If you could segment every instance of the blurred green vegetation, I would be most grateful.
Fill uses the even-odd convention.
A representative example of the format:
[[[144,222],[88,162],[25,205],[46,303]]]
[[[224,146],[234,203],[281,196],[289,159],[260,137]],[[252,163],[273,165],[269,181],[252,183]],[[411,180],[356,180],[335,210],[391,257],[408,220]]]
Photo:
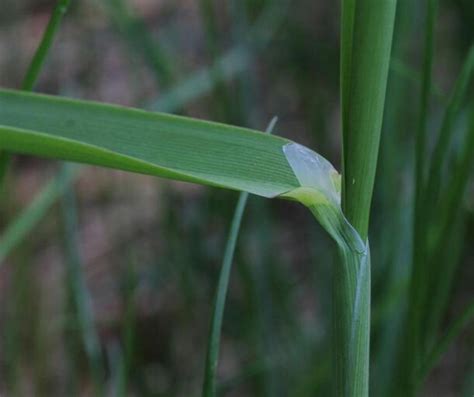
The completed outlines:
[[[76,168],[42,160],[16,156],[0,195],[0,292],[3,304],[0,309],[0,394],[8,396],[118,395],[143,396],[196,396],[200,394],[213,296],[237,194],[89,167]],[[340,168],[339,80],[339,9],[332,1],[240,0],[216,1],[88,0],[71,3],[35,90],[173,112],[260,129],[276,114],[280,119],[275,132],[317,149]],[[434,23],[433,84],[423,84],[426,2],[398,1],[396,28],[370,234],[373,266],[371,396],[396,396],[411,353],[406,351],[408,329],[416,325],[419,339],[412,340],[419,349],[429,354],[474,299],[474,191],[472,181],[474,123],[473,82],[467,83],[463,97],[454,106],[449,97],[474,40],[474,7],[469,0],[442,0]],[[304,209],[290,203],[250,197],[239,239],[225,313],[219,368],[219,394],[229,396],[327,396],[330,388],[331,354],[329,340],[331,307],[329,286],[335,247]],[[0,18],[0,85],[11,88],[19,87],[55,1],[3,0]],[[420,395],[471,396],[474,392],[474,333],[471,325],[445,351],[420,387]],[[420,128],[420,98],[424,89],[427,93],[426,146],[428,160],[441,140],[442,160],[425,164],[428,190],[421,203],[423,217],[417,218],[419,236],[413,235],[415,138]],[[444,144],[443,114],[448,109],[450,139]],[[412,260],[416,238],[424,261]],[[413,267],[421,274],[419,285],[410,280]],[[420,299],[418,310],[412,310],[412,298]]]

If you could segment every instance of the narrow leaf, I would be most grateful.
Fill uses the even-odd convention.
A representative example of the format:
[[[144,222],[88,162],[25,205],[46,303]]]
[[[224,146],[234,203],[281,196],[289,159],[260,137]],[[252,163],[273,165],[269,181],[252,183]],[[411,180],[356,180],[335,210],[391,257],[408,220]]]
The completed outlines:
[[[244,191],[267,197],[274,197],[298,187],[298,183],[285,157],[282,149],[288,140],[247,129],[182,117],[56,97],[12,91],[0,90],[0,147],[8,151],[55,158],[104,166],[163,177]]]
[[[225,251],[218,282],[211,323],[206,359],[205,371],[202,395],[204,397],[211,397],[216,395],[216,374],[218,362],[221,333],[225,305],[233,260],[237,241],[244,212],[248,198],[248,192],[242,192],[239,197],[234,213]],[[268,134],[271,133],[277,120],[275,116],[270,122],[266,130]]]

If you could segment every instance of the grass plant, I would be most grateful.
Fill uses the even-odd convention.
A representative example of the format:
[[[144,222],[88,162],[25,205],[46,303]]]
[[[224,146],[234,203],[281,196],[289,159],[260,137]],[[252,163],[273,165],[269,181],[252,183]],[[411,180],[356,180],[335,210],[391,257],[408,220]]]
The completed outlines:
[[[267,197],[280,196],[299,201],[310,208],[313,213],[343,250],[343,259],[350,262],[354,268],[349,267],[350,274],[360,263],[364,279],[367,274],[367,251],[359,236],[345,219],[339,205],[340,180],[336,171],[326,160],[310,150],[285,139],[267,136],[249,130],[179,117],[147,113],[110,106],[2,90],[2,141],[5,149],[12,151],[73,160],[161,176],[241,190]],[[55,128],[56,122],[40,115],[53,114],[48,108],[57,110],[61,108],[61,119],[67,114],[68,132]],[[102,127],[100,136],[95,130],[107,116],[115,138],[111,140]],[[129,128],[136,128],[139,122],[142,136],[140,141],[130,141]],[[81,119],[85,111],[89,115],[87,128]],[[28,121],[24,116],[24,111],[35,117]],[[150,139],[156,139],[159,146],[150,146]],[[194,147],[196,156],[192,157],[188,147]],[[360,276],[351,279],[355,286]],[[27,109],[27,104],[38,110],[32,111]],[[180,135],[170,135],[170,131],[178,131]],[[148,142],[145,147],[139,142]],[[355,313],[360,309],[356,304]],[[351,382],[359,381],[353,377]]]
[[[370,218],[390,67],[411,76],[413,68],[404,64],[402,48],[397,46],[396,61],[390,59],[397,7],[409,16],[410,7],[406,1],[386,0],[342,0],[341,18],[340,96],[342,136],[342,169],[341,176],[327,159],[295,141],[230,124],[255,125],[258,117],[254,72],[229,86],[227,82],[251,66],[258,50],[267,44],[285,17],[283,2],[268,0],[257,4],[231,3],[233,48],[225,53],[215,2],[202,0],[200,8],[211,65],[179,83],[173,59],[153,40],[145,24],[128,9],[124,1],[110,0],[105,7],[132,50],[152,67],[159,85],[170,90],[147,107],[154,110],[176,111],[199,96],[211,92],[211,102],[217,118],[229,124],[55,96],[24,92],[32,90],[69,1],[59,0],[20,91],[0,89],[0,181],[5,176],[11,153],[63,160],[121,170],[241,192],[233,218],[218,279],[205,362],[202,396],[214,396],[253,378],[261,395],[271,397],[283,395],[287,389],[298,395],[328,394],[329,382],[334,396],[368,397],[370,389],[381,396],[416,395],[453,341],[474,319],[473,303],[469,301],[458,317],[444,327],[467,230],[469,216],[463,201],[468,188],[474,159],[474,106],[469,96],[474,65],[474,47],[469,52],[449,97],[437,134],[431,135],[431,104],[438,90],[433,75],[438,0],[428,0],[422,5],[426,15],[420,76],[419,93],[414,162],[394,158],[403,148],[392,135],[385,139],[383,174],[389,179],[381,182],[391,213],[375,224],[385,232],[376,237],[372,268],[368,236],[372,234]],[[340,258],[332,265],[332,292],[331,345],[313,347],[314,339],[298,333],[288,309],[271,307],[278,292],[270,283],[280,275],[274,259],[262,269],[253,269],[246,263],[238,268],[246,292],[252,327],[247,340],[255,345],[256,359],[234,378],[219,384],[216,374],[227,293],[241,221],[249,194],[298,202],[307,208],[335,243]],[[104,395],[109,385],[77,242],[77,207],[71,186],[80,167],[63,165],[62,172],[0,236],[0,264],[21,242],[61,196],[67,270],[80,333],[96,395]],[[139,280],[131,269],[127,270],[126,313],[122,331],[125,339],[123,348],[114,342],[108,347],[112,386],[118,395],[126,395],[132,385],[143,391],[147,387],[134,385],[133,375],[136,314],[133,299]],[[198,293],[192,279],[200,272],[209,271],[208,258],[195,243],[203,230],[193,223],[189,229],[190,250],[165,258],[180,271],[180,287],[190,308]],[[403,209],[393,183],[398,167],[413,168],[413,213],[406,212],[393,223]],[[271,350],[282,342],[272,324],[285,323],[295,357]],[[411,222],[411,235],[395,239],[400,245],[411,238],[412,247],[406,247],[407,254],[402,254],[386,236],[404,231],[404,222]],[[181,249],[174,212],[167,218],[171,248]],[[380,301],[371,303],[373,273],[384,292]],[[18,338],[14,341],[10,355],[13,359],[11,378],[17,377]],[[304,354],[323,358],[319,361],[312,358],[306,368],[290,369]],[[396,134],[397,111],[390,109],[387,131]],[[370,376],[371,328],[375,336],[374,375]],[[400,88],[389,102],[401,107],[404,89]],[[284,364],[292,380],[276,379]],[[273,245],[267,235],[258,239],[270,251]],[[28,278],[23,267],[18,269],[20,283]],[[282,318],[277,322],[272,317],[276,310]],[[330,261],[331,255],[327,253],[321,261]],[[14,335],[16,325],[12,325],[9,336]],[[193,262],[197,269],[186,272]],[[266,219],[259,213],[257,223]],[[241,43],[237,39],[249,32]],[[399,267],[406,260],[410,265]]]

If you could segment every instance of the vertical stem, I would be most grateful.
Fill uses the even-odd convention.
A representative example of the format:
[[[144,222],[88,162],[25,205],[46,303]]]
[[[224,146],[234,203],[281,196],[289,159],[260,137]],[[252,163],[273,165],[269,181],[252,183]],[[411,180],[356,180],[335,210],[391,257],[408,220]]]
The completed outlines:
[[[81,334],[83,344],[92,376],[96,396],[105,396],[104,379],[100,343],[96,327],[94,323],[94,314],[90,294],[88,290],[84,276],[82,259],[78,251],[77,214],[77,206],[74,192],[70,184],[62,196],[62,210],[64,229],[64,235],[67,275],[71,290],[77,315],[77,319]],[[74,169],[67,163],[63,165],[61,173],[66,182],[71,179],[71,173]]]
[[[351,59],[346,59],[341,71],[342,77],[343,140],[344,151],[343,156],[343,189],[342,196],[344,213],[349,221],[359,233],[364,241],[367,237],[370,208],[375,175],[385,98],[396,5],[396,0],[357,0],[354,7],[354,0],[343,0],[343,18],[345,7],[353,7],[353,12],[347,12],[348,16],[343,19],[343,24],[352,23],[352,36],[343,29],[342,55]]]
[[[357,253],[345,246],[339,246],[340,266],[335,267],[333,278],[333,319],[335,352],[336,356],[334,363],[335,379],[335,396],[368,396],[369,376],[370,319],[370,256],[368,250],[364,253]]]
[[[344,213],[363,241],[367,241],[370,209],[376,168],[383,114],[396,7],[396,0],[342,0],[341,57],[341,88],[343,139],[343,164],[342,205]],[[339,244],[341,256],[341,264],[336,268],[333,280],[334,302],[334,314],[333,325],[334,329],[335,375],[335,396],[368,396],[370,328],[370,260],[368,251],[359,254],[343,244]]]

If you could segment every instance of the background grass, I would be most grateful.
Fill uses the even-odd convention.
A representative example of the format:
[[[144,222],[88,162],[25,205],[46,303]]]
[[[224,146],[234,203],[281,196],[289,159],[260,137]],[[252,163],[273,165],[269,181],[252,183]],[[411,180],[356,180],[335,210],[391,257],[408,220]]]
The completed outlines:
[[[84,166],[71,189],[65,173],[23,229],[14,233],[15,247],[1,263],[0,274],[2,305],[0,312],[0,388],[5,395],[94,395],[101,391],[122,395],[161,396],[200,395],[212,299],[237,194]],[[114,1],[88,1],[73,2],[55,41],[37,85],[38,91],[143,107],[170,106],[169,111],[261,129],[275,113],[280,120],[274,133],[309,145],[338,165],[340,156],[339,95],[339,11],[332,2],[293,1],[290,9],[283,1]],[[330,271],[336,258],[333,245],[302,207],[280,201],[270,202],[253,197],[244,216],[224,318],[218,384],[220,395],[296,396],[327,395],[330,385],[329,319],[330,315]],[[426,92],[426,149],[428,160],[441,134],[442,117],[472,42],[474,10],[469,0],[441,1],[434,26],[431,87],[423,86],[423,56],[426,3],[400,0],[370,230],[373,269],[371,395],[389,396],[399,370],[411,356],[401,349],[405,331],[412,258],[415,134],[420,128],[420,96]],[[420,232],[432,264],[420,279],[427,292],[419,299],[423,307],[411,315],[415,325],[434,324],[416,344],[429,358],[451,324],[463,319],[473,296],[473,211],[472,166],[468,164],[472,142],[472,81],[455,111],[441,159],[425,165],[426,177],[433,174],[429,167],[439,167],[439,181],[421,203],[426,212]],[[0,85],[10,88],[19,88],[55,1],[4,1],[0,18]],[[0,195],[0,227],[5,231],[57,172],[58,163],[16,156]],[[473,395],[473,334],[471,324],[445,353],[420,388],[420,395]],[[100,358],[87,347],[84,336],[96,334]],[[68,192],[54,205],[57,192]],[[442,244],[432,242],[441,232]],[[79,308],[90,301],[90,311]]]

